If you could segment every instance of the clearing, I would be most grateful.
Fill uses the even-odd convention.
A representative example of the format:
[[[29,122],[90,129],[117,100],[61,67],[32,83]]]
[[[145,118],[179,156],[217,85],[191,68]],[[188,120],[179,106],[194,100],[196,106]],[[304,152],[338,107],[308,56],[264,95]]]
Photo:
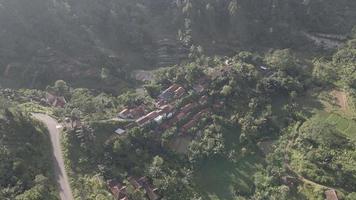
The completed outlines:
[[[341,111],[346,112],[350,111],[349,110],[349,108],[347,98],[347,94],[345,92],[336,90],[333,90],[331,93],[331,94],[335,99],[338,106],[340,107]]]
[[[354,140],[356,140],[356,123],[355,121],[344,117],[336,113],[333,113],[321,112],[316,116],[319,120],[328,122],[330,124],[335,125],[336,128],[342,133],[346,135],[350,138]]]
[[[239,160],[236,164],[229,161],[225,159],[221,158],[212,159],[205,162],[199,169],[199,173],[195,175],[195,180],[199,190],[202,192],[203,199],[210,200],[232,200],[235,194],[246,195],[253,193],[254,189],[254,174],[262,168],[264,159],[257,155],[249,155]]]

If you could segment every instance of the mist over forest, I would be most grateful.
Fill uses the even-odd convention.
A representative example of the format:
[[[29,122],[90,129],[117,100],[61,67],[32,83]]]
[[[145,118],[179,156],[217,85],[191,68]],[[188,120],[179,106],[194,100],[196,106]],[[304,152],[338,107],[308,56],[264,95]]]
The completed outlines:
[[[352,29],[356,16],[355,12],[356,2],[349,0],[334,1],[330,0],[319,1],[311,0],[290,0],[286,1],[270,0],[262,1],[256,0],[224,1],[202,0],[198,1],[142,0],[99,1],[95,0],[34,0],[30,2],[25,2],[21,0],[1,0],[0,5],[0,55],[1,59],[0,68],[2,79],[7,79],[1,84],[17,87],[43,87],[48,84],[54,79],[64,79],[76,82],[81,86],[87,82],[76,79],[97,79],[103,66],[110,68],[111,72],[120,80],[127,80],[130,72],[136,69],[150,69],[168,64],[176,64],[187,58],[191,45],[202,46],[207,55],[225,55],[230,56],[239,50],[267,50],[271,48],[284,48],[309,49],[309,42],[304,33],[319,33],[326,34],[347,35]],[[163,44],[167,39],[172,48],[167,53],[159,51]]]

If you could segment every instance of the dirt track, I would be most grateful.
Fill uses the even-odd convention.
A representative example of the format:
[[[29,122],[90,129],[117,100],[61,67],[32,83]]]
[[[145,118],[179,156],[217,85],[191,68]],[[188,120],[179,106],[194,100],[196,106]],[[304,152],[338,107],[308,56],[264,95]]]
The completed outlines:
[[[53,150],[53,158],[55,177],[58,184],[58,187],[61,200],[72,200],[74,199],[72,193],[69,183],[69,180],[65,170],[64,160],[63,158],[62,151],[60,143],[60,132],[57,127],[58,126],[59,126],[58,122],[54,119],[47,115],[41,114],[33,114],[34,118],[38,119],[46,125],[49,131],[52,146]]]

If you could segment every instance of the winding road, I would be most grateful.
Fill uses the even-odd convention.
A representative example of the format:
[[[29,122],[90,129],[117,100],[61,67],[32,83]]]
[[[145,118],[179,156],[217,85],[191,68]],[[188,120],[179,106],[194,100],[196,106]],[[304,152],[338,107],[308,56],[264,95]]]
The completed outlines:
[[[56,120],[49,116],[44,114],[32,114],[34,118],[42,122],[47,126],[49,133],[53,150],[53,159],[55,176],[58,186],[60,196],[61,200],[74,200],[70,186],[68,177],[65,170],[64,160],[63,158],[60,139],[60,133],[59,129],[60,125]]]

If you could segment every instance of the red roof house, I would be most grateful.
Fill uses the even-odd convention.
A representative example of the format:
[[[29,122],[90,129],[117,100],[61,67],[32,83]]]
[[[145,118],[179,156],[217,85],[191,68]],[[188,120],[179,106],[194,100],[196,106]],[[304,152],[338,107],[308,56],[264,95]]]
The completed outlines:
[[[178,89],[174,91],[174,97],[177,99],[182,97],[185,93],[185,89],[183,87],[179,87]]]
[[[157,116],[158,118],[159,114],[157,111],[153,111],[148,114],[136,120],[136,124],[137,123],[141,126],[145,125],[156,118]]]

